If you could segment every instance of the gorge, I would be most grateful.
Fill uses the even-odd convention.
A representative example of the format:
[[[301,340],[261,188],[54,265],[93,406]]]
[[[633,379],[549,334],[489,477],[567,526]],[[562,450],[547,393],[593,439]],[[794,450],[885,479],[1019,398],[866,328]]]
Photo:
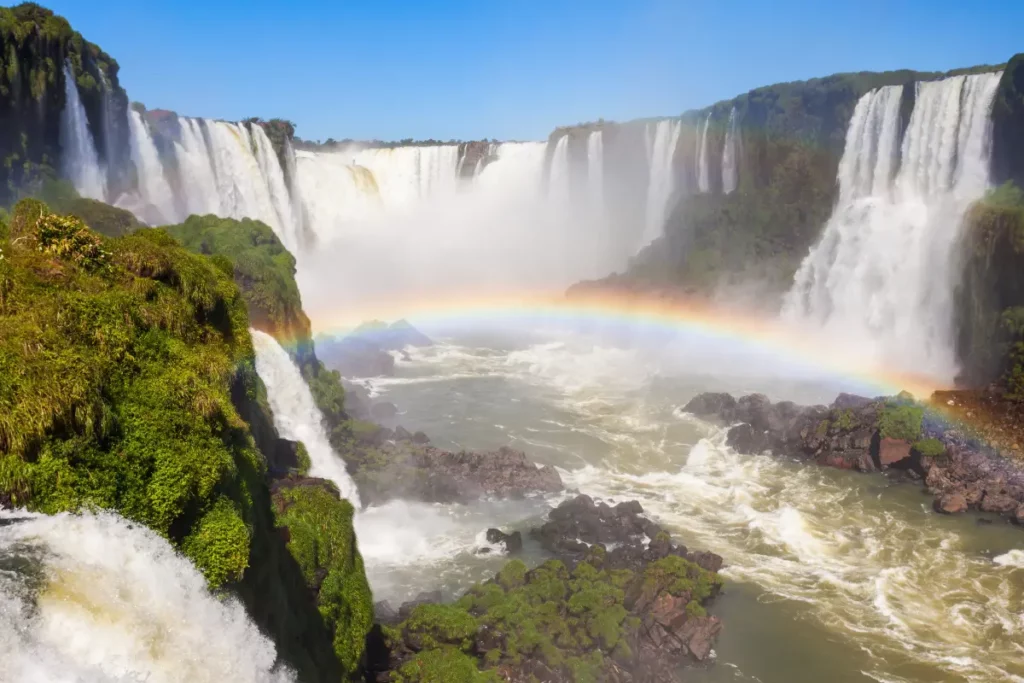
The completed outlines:
[[[12,653],[0,681],[619,681],[1012,681],[1024,679],[1024,448],[1024,261],[1024,58],[949,72],[859,72],[764,87],[680,116],[559,126],[544,141],[307,141],[282,119],[227,121],[176,114],[130,102],[112,58],[46,9],[26,4],[0,10],[0,177],[0,514],[0,649]]]

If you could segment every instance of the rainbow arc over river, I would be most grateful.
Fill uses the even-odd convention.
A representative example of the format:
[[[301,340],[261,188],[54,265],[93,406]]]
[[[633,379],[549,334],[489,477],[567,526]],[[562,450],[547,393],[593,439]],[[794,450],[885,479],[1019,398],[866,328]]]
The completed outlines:
[[[807,364],[821,369],[823,374],[849,379],[874,388],[885,394],[907,391],[922,399],[929,397],[936,389],[950,388],[943,379],[912,374],[859,358],[834,340],[825,340],[808,330],[798,329],[770,317],[735,311],[705,302],[668,295],[597,291],[567,296],[530,293],[441,296],[355,306],[312,315],[318,336],[340,336],[369,320],[406,320],[416,325],[515,323],[525,330],[551,323],[569,325],[576,324],[631,328],[642,334],[643,330],[666,331],[721,340],[723,344],[740,343],[773,353],[783,360]]]

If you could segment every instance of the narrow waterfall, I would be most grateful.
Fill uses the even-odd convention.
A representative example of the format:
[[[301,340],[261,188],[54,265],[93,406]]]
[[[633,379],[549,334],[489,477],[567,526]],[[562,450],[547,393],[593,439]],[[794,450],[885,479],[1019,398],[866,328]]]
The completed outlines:
[[[669,207],[668,204],[676,188],[675,171],[673,161],[682,126],[681,121],[676,119],[667,119],[647,124],[645,128],[645,137],[649,175],[646,206],[645,226],[641,246],[645,246],[662,234]]]
[[[558,139],[553,149],[548,170],[548,188],[549,196],[556,201],[561,202],[569,201],[571,176],[568,151],[569,145],[569,137],[566,133]]]
[[[276,220],[269,224],[279,226],[278,233],[284,245],[294,253],[298,246],[298,226],[287,182],[276,153],[262,126],[255,125],[250,128],[255,154],[259,168],[276,215]]]
[[[785,318],[819,327],[871,353],[875,360],[948,380],[956,373],[951,326],[953,289],[958,279],[953,251],[967,207],[988,188],[990,110],[1001,73],[989,73],[916,83],[915,105],[900,146],[899,139],[899,113],[902,88],[886,86],[864,95],[858,102],[848,128],[844,153],[838,170],[839,200],[820,241],[803,261],[782,309]]]
[[[124,114],[115,107],[112,90],[104,72],[99,70],[102,97],[102,107],[103,155],[104,165],[107,170],[106,176],[109,183],[111,176],[111,170],[117,162],[117,148],[116,144],[117,130],[117,119]]]
[[[276,429],[282,438],[302,442],[308,451],[311,463],[310,476],[327,479],[335,483],[343,497],[349,500],[357,509],[361,506],[357,488],[346,470],[344,461],[335,453],[328,440],[322,424],[323,416],[316,404],[308,386],[288,353],[270,335],[251,329],[256,356],[257,372],[266,386]]]
[[[698,141],[697,164],[696,172],[698,189],[699,193],[707,193],[710,189],[710,178],[708,152],[708,142],[707,138],[710,121],[710,114],[708,114],[703,125],[703,129]]]
[[[75,78],[69,64],[65,63],[63,72],[65,88],[65,105],[61,116],[60,139],[62,150],[62,169],[65,176],[82,196],[102,200],[106,199],[106,183],[105,174],[100,165],[98,155],[93,137],[89,129],[86,113],[80,98]]]
[[[132,160],[135,165],[138,178],[138,192],[145,207],[141,219],[151,224],[164,224],[176,221],[180,217],[175,205],[174,193],[168,180],[157,148],[152,138],[149,127],[138,111],[132,110],[129,113],[130,139]]]
[[[283,683],[294,678],[276,666],[276,648],[249,619],[243,606],[232,597],[211,595],[201,574],[160,535],[111,513],[45,515],[0,511],[0,650],[5,654],[0,680],[27,682],[61,681],[170,683],[185,680],[200,683]]]
[[[597,130],[590,133],[587,140],[587,166],[588,192],[592,210],[599,216],[603,216],[604,210],[604,157],[603,134],[601,130]]]
[[[739,156],[738,152],[739,140],[736,108],[734,106],[730,112],[722,156],[722,186],[724,195],[732,193],[738,187],[738,164]]]

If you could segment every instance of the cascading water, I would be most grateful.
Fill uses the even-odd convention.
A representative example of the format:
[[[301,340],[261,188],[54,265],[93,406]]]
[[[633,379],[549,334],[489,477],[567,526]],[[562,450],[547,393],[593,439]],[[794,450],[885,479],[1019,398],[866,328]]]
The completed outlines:
[[[568,151],[569,137],[566,133],[557,140],[552,153],[548,174],[549,196],[558,201],[567,201],[570,196],[570,185],[571,177]]]
[[[682,126],[681,120],[667,119],[645,125],[645,136],[649,174],[646,208],[645,227],[641,246],[645,246],[662,234],[669,203],[675,190],[675,174],[673,161]]]
[[[864,95],[858,102],[847,132],[846,145],[838,172],[839,200],[821,239],[804,260],[783,306],[783,316],[791,321],[817,326],[871,354],[875,361],[949,380],[955,373],[951,326],[953,289],[958,279],[953,251],[967,207],[988,188],[990,110],[1000,73],[988,73],[917,83],[915,105],[897,157],[901,87],[883,87]]]
[[[175,204],[174,193],[167,179],[159,153],[151,135],[149,127],[139,112],[133,109],[129,113],[129,119],[131,154],[138,176],[138,192],[145,207],[141,219],[152,224],[170,223],[179,217]]]
[[[696,175],[697,179],[698,191],[702,193],[707,193],[710,189],[710,178],[708,152],[708,133],[710,121],[710,113],[705,120],[702,132],[698,140],[697,161]]]
[[[111,513],[42,515],[0,511],[0,650],[5,654],[0,680],[23,683],[71,682],[108,683],[135,681],[170,683],[174,681],[260,683],[292,681],[294,676],[277,666],[275,647],[249,619],[243,606],[232,598],[211,596],[203,576],[156,533]]]
[[[603,135],[602,130],[597,130],[590,133],[587,141],[588,187],[592,207],[599,215],[603,215],[604,209],[604,158]]]
[[[181,136],[174,146],[178,167],[181,173],[183,201],[187,214],[207,215],[220,213],[221,204],[216,176],[212,163],[212,156],[205,137],[203,121],[197,119],[179,118]]]
[[[234,218],[250,218],[262,221],[273,227],[282,241],[286,241],[266,181],[254,152],[255,148],[248,129],[241,124],[218,121],[206,121],[213,164],[221,206],[221,215]]]
[[[323,416],[315,402],[308,386],[287,352],[268,334],[251,329],[256,356],[257,372],[266,386],[276,429],[282,438],[303,442],[310,457],[310,476],[323,478],[334,482],[342,496],[348,500],[358,509],[360,501],[357,489],[345,468],[345,464],[330,445],[323,427]]]
[[[266,190],[272,202],[277,218],[271,225],[279,226],[278,232],[285,246],[294,252],[298,245],[298,226],[290,192],[279,160],[262,126],[254,125],[251,130],[251,134],[256,157],[262,178],[265,182]]]
[[[723,148],[722,161],[722,186],[724,194],[731,194],[738,186],[738,152],[739,141],[737,117],[737,112],[734,106],[730,112],[727,130]]]
[[[76,81],[69,64],[65,63],[63,74],[65,89],[65,106],[61,116],[60,139],[62,150],[62,165],[64,174],[72,183],[80,195],[99,200],[106,199],[106,183],[105,174],[100,165],[98,155],[92,135],[89,130],[87,116],[79,95]]]

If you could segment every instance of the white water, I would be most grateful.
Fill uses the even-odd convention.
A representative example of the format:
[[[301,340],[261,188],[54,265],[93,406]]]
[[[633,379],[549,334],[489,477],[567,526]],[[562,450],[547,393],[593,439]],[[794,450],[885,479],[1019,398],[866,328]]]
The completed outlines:
[[[673,161],[682,126],[682,122],[673,118],[646,124],[645,135],[649,175],[644,233],[641,246],[647,245],[662,234],[669,207],[668,205],[673,196],[676,186],[675,171]]]
[[[161,224],[177,221],[178,213],[175,206],[174,193],[166,176],[157,148],[147,124],[140,113],[132,109],[129,113],[129,121],[131,156],[138,175],[138,192],[142,201],[147,207],[146,213],[138,217],[151,224]]]
[[[62,150],[62,166],[64,174],[72,183],[80,195],[99,200],[104,200],[106,196],[106,183],[105,174],[101,167],[93,138],[89,130],[86,113],[80,98],[74,76],[69,65],[65,62],[64,71],[65,95],[65,106],[61,116],[60,139]]]
[[[954,251],[965,211],[988,187],[990,108],[1000,73],[956,77],[917,84],[915,107],[898,153],[900,87],[885,87],[864,95],[858,103],[848,129],[845,149],[838,175],[840,198],[822,237],[803,262],[784,305],[783,315],[792,321],[820,328],[873,357],[873,361],[949,380],[955,373],[951,323],[952,295],[958,279]]]
[[[604,155],[603,134],[601,130],[595,130],[588,135],[587,146],[588,190],[592,207],[598,214],[603,216],[604,210]]]
[[[355,485],[346,471],[344,461],[333,451],[323,427],[323,417],[301,373],[288,354],[273,337],[257,330],[251,330],[256,356],[257,372],[266,386],[271,409],[274,415],[275,427],[282,438],[302,442],[307,449],[311,463],[309,476],[327,479],[336,484],[342,496],[351,502],[357,510],[360,506],[360,499]]]
[[[716,648],[720,657],[710,672],[692,674],[697,681],[898,681],[905,683],[944,681],[1015,681],[1024,677],[1024,560],[1019,531],[1006,524],[979,526],[972,517],[937,516],[915,485],[893,486],[880,477],[811,466],[783,457],[739,455],[725,445],[725,432],[678,410],[697,390],[764,391],[805,403],[831,400],[838,389],[794,380],[784,359],[737,353],[738,342],[674,337],[664,346],[615,346],[603,338],[560,333],[516,343],[502,337],[500,345],[480,336],[412,351],[410,360],[398,363],[396,377],[374,385],[399,407],[405,427],[425,430],[442,447],[490,448],[505,444],[524,449],[534,460],[559,467],[567,488],[614,501],[638,499],[649,514],[691,548],[710,549],[726,559],[726,593],[711,611],[722,614],[726,627]],[[453,598],[471,582],[490,577],[502,561],[475,556],[478,532],[491,525],[474,506],[407,508],[397,504],[364,528],[376,538],[370,579],[378,597],[400,600],[437,587]],[[501,528],[525,530],[538,525],[542,509],[509,510]],[[403,519],[416,519],[398,531],[410,554],[388,543],[387,524],[401,525]]]
[[[571,191],[571,181],[568,148],[569,138],[568,134],[564,134],[557,140],[552,153],[548,174],[548,188],[549,198],[556,202],[563,202],[569,199]]]
[[[738,180],[739,140],[737,113],[734,106],[730,112],[722,156],[722,185],[724,194],[730,194],[738,187]]]
[[[181,174],[184,205],[187,214],[205,215],[220,213],[221,205],[216,176],[212,163],[212,156],[207,144],[201,120],[189,118],[180,118],[181,134],[180,140],[175,143],[175,153]]]
[[[710,114],[708,114],[703,125],[703,129],[698,141],[697,160],[697,166],[696,171],[698,187],[698,191],[702,193],[707,193],[710,189],[710,179],[708,151],[708,142],[707,138],[710,121]]]
[[[275,646],[250,622],[243,606],[232,598],[211,596],[202,575],[161,537],[138,524],[131,523],[111,513],[48,516],[0,511],[0,652],[4,652],[0,681],[14,683],[169,683],[181,681],[217,683],[274,683],[294,680],[290,674],[275,667]]]

